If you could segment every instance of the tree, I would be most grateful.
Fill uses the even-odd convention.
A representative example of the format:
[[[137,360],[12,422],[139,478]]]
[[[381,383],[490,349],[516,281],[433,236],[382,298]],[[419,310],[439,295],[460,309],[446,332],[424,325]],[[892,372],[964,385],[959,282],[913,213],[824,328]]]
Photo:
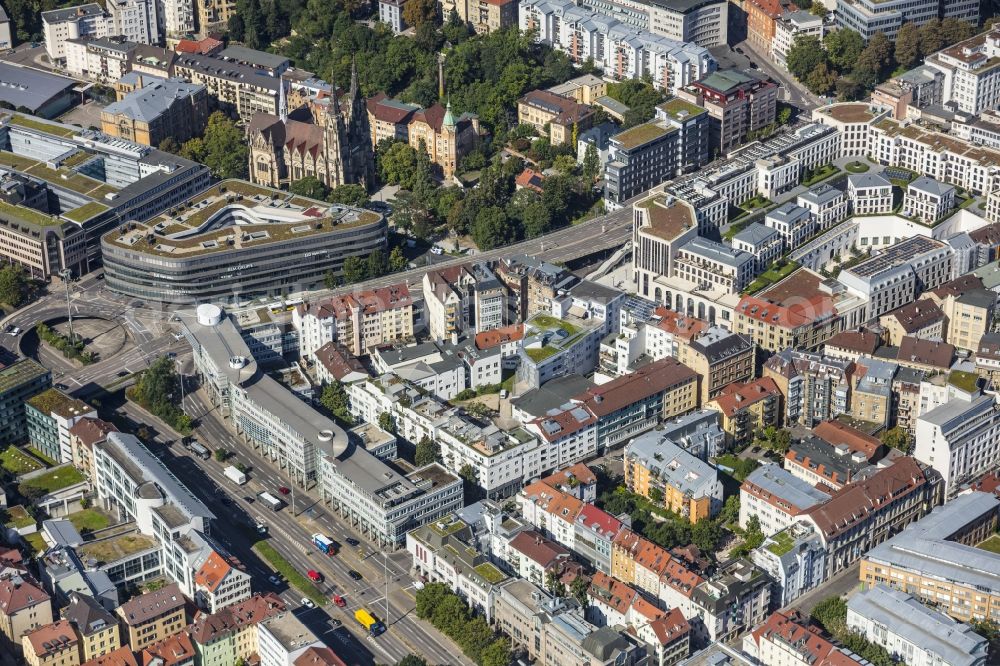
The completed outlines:
[[[818,623],[829,633],[836,636],[845,632],[846,626],[846,617],[847,609],[846,602],[838,596],[831,596],[818,603],[813,609],[810,615],[811,618]]]
[[[469,620],[468,608],[457,595],[447,594],[440,602],[434,610],[431,621],[434,626],[448,635],[458,635],[463,627]]]
[[[748,521],[747,527],[744,534],[744,544],[748,551],[752,550],[761,546],[765,538],[758,517],[754,514]]]
[[[362,281],[366,278],[366,265],[364,260],[357,256],[348,256],[343,263],[343,274],[344,282],[348,284],[354,283]]]
[[[663,491],[661,489],[654,487],[650,487],[648,493],[648,499],[655,505],[659,505],[663,503],[664,495]]]
[[[723,508],[719,515],[719,519],[722,524],[733,523],[739,520],[740,506],[740,498],[738,494],[731,495],[725,500]]]
[[[952,17],[941,20],[941,33],[944,41],[944,45],[948,46],[972,37],[975,29],[971,23]]]
[[[314,176],[308,176],[294,181],[289,186],[289,191],[293,194],[314,199],[323,200],[328,196],[328,189],[324,183]]]
[[[823,2],[815,2],[811,7],[809,11],[813,14],[823,19],[825,19],[829,13],[829,11],[826,6],[821,3]]]
[[[896,426],[886,431],[882,434],[880,439],[882,444],[900,451],[904,453],[908,453],[910,449],[910,438],[908,433],[902,428]]]
[[[398,272],[406,269],[408,265],[408,261],[399,246],[394,246],[391,252],[388,261],[388,267],[390,272]]]
[[[717,544],[721,536],[721,530],[717,522],[709,519],[704,519],[697,522],[691,529],[691,541],[700,549],[704,552],[714,552]]]
[[[830,62],[836,69],[843,72],[851,69],[860,54],[865,47],[864,41],[860,34],[853,30],[841,28],[826,35],[823,40]]]
[[[385,431],[394,434],[396,433],[396,427],[395,420],[391,413],[387,412],[383,412],[379,414],[378,421],[378,426]]]
[[[220,448],[214,451],[214,459],[218,462],[224,462],[229,458],[229,453],[226,449]]]
[[[401,142],[394,142],[385,152],[380,161],[380,170],[382,179],[387,183],[396,185],[412,190],[417,163],[417,152],[409,144]]]
[[[320,399],[320,404],[341,421],[348,425],[353,425],[353,417],[350,412],[349,402],[349,398],[343,385],[338,381],[324,385]]]
[[[522,211],[521,222],[525,238],[534,238],[542,235],[548,232],[551,228],[551,214],[548,208],[540,201],[536,201],[531,203]]]
[[[486,647],[481,654],[480,661],[481,666],[508,666],[512,660],[509,647],[509,642],[505,639],[501,638],[497,638]]]
[[[382,250],[376,249],[367,256],[365,263],[365,275],[367,279],[373,279],[382,276],[387,272],[388,264],[387,258]]]
[[[837,80],[836,86],[836,92],[838,101],[852,101],[860,99],[866,96],[865,88],[852,78],[848,77],[844,77]]]
[[[585,153],[582,168],[582,175],[589,181],[594,181],[600,173],[600,166],[599,155],[595,144],[588,144]]]
[[[820,62],[816,66],[809,74],[804,82],[808,89],[815,94],[820,95],[826,95],[832,91],[838,78],[836,72],[830,70],[826,62]]]
[[[483,251],[506,245],[514,239],[513,231],[506,216],[501,208],[495,206],[491,206],[481,210],[477,215],[472,231],[472,236],[478,248]]]
[[[440,460],[440,445],[433,439],[425,435],[421,439],[416,445],[414,462],[419,468]]]
[[[364,186],[357,184],[345,184],[331,190],[326,196],[326,200],[332,203],[336,203],[360,207],[368,203],[371,200]]]
[[[873,88],[884,79],[886,73],[891,69],[892,61],[892,45],[884,33],[878,32],[870,40],[868,44],[858,57],[852,70],[852,77],[860,84],[869,89]]]
[[[556,597],[562,597],[566,596],[566,591],[565,586],[561,581],[558,574],[554,571],[550,570],[546,575],[546,589]]]
[[[565,174],[572,174],[576,169],[577,165],[575,157],[571,155],[558,155],[553,162],[553,168]]]
[[[900,28],[898,32],[894,47],[895,60],[900,67],[908,70],[914,66],[921,56],[920,43],[920,35],[918,26],[912,22],[906,22]]]
[[[780,109],[777,114],[776,121],[778,125],[786,125],[790,122],[792,115],[792,108],[788,105],[782,104]]]
[[[941,49],[945,44],[940,19],[934,18],[919,27],[919,34],[920,52],[923,54],[931,54]]]
[[[177,154],[181,151],[181,146],[175,138],[171,136],[168,136],[160,142],[159,147],[158,145],[159,150],[173,154]]]
[[[786,57],[787,68],[798,80],[804,81],[811,72],[821,63],[825,62],[826,56],[818,37],[807,35],[799,35],[795,40]]]
[[[193,161],[203,162],[206,155],[206,148],[202,138],[196,137],[185,142],[181,147],[179,154],[180,156]]]
[[[337,276],[332,269],[328,269],[324,275],[324,286],[328,289],[333,289],[340,285],[340,280]]]
[[[426,583],[424,587],[416,592],[415,599],[415,611],[418,618],[426,620],[431,618],[436,608],[447,595],[451,594],[447,586],[442,583]]]
[[[427,666],[426,660],[413,654],[410,654],[396,662],[396,666]]]
[[[577,576],[570,585],[570,592],[575,599],[579,602],[582,607],[586,608],[588,604],[588,598],[587,594],[589,589],[589,580],[582,576]]]
[[[23,268],[20,264],[9,264],[0,269],[0,301],[16,308],[25,303],[29,296],[30,290],[30,284]]]
[[[402,18],[408,25],[418,28],[425,23],[433,23],[437,17],[437,3],[433,0],[409,0],[403,7]]]
[[[223,112],[215,111],[209,118],[203,139],[204,153],[204,162],[216,177],[221,179],[246,178],[248,165],[248,147],[239,128]]]

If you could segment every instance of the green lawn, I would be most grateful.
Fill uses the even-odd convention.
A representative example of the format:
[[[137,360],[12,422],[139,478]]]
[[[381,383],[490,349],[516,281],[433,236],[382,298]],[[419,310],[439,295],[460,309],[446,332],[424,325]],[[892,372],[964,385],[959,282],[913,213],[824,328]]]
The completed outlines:
[[[549,346],[538,348],[526,348],[525,352],[536,364],[555,354],[556,350]]]
[[[35,518],[22,506],[19,505],[10,507],[6,511],[6,519],[5,526],[16,529],[27,527],[36,523]]]
[[[549,330],[563,329],[571,336],[579,332],[577,327],[563,320],[548,315],[540,314],[528,320],[531,324],[538,328]]]
[[[25,448],[30,454],[41,460],[48,465],[53,467],[59,464],[58,462],[37,449],[33,447],[29,446]]]
[[[993,553],[1000,554],[1000,535],[995,534],[976,546],[980,549],[988,551]]]
[[[786,277],[799,267],[798,263],[790,261],[783,266],[776,269],[774,265],[754,280],[743,293],[747,294],[752,294],[762,290],[778,282]]]
[[[0,454],[0,465],[6,470],[15,475],[19,475],[41,469],[42,465],[25,454],[14,446],[10,446]]]
[[[300,572],[267,541],[259,541],[252,547],[256,552],[269,562],[271,566],[293,586],[316,604],[320,606],[326,605],[327,599],[322,593],[304,574]]]
[[[66,517],[74,526],[79,532],[88,531],[96,531],[108,527],[110,523],[109,518],[104,514],[92,509],[84,509]]]
[[[823,180],[827,179],[839,173],[840,169],[831,164],[826,164],[810,174],[808,178],[806,178],[801,182],[804,186],[808,187]]]
[[[65,466],[24,482],[25,485],[32,487],[39,488],[47,493],[51,493],[84,481],[85,477],[81,471],[71,466]]]
[[[846,170],[852,173],[863,173],[867,172],[871,168],[866,164],[859,161],[848,163],[845,167]]]
[[[34,556],[46,550],[47,546],[41,533],[37,532],[24,536],[23,538],[32,550]]]

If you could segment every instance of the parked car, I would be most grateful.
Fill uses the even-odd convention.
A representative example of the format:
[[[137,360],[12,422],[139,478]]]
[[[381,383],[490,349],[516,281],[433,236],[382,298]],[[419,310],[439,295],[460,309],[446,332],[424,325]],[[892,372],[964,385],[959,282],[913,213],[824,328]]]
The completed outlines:
[[[338,595],[334,595],[332,598],[333,603],[338,607],[346,607],[346,601],[343,596]]]
[[[287,495],[291,492],[289,488],[283,486],[278,488],[278,492],[283,495]]]
[[[362,580],[363,578],[362,574],[361,574],[355,570],[351,570],[347,573],[353,580],[358,581]]]
[[[304,596],[301,600],[301,605],[305,607],[310,609],[315,608],[315,604],[309,599],[305,597]]]
[[[308,570],[307,575],[312,581],[317,582],[322,582],[323,578],[322,574],[314,570]]]

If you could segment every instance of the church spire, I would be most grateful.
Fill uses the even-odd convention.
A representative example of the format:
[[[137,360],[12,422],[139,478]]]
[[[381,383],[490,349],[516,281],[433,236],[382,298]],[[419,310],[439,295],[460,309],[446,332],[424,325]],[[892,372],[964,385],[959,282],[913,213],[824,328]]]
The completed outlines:
[[[356,56],[352,56],[350,91],[350,98],[352,101],[356,100],[359,94],[357,69],[356,62]]]

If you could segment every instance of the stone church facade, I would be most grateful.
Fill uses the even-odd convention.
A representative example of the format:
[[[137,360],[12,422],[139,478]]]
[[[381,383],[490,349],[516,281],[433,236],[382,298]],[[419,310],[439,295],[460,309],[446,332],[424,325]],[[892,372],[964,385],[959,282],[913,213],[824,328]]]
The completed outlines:
[[[310,115],[306,109],[300,109],[285,117],[262,113],[255,114],[247,128],[247,137],[250,149],[249,158],[249,173],[251,182],[278,188],[312,175],[331,189],[346,184],[360,184],[370,189],[375,183],[374,153],[365,99],[361,96],[355,69],[352,73],[349,93],[342,98],[335,89],[325,111],[316,121],[295,118]]]

